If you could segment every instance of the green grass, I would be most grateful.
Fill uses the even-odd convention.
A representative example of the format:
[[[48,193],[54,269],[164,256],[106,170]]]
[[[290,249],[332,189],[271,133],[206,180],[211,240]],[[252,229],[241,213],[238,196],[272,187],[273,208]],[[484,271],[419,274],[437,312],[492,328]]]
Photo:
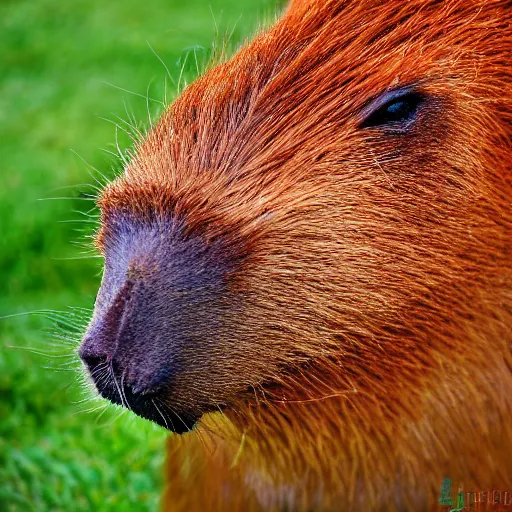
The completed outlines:
[[[166,70],[147,44],[160,56],[176,81],[183,66],[183,78],[190,81],[196,72],[194,59],[185,57],[194,49],[200,61],[206,61],[212,52],[212,42],[233,31],[232,42],[237,44],[274,13],[279,0],[178,0],[118,1],[4,0],[0,5],[0,316],[39,310],[66,311],[63,321],[54,323],[43,315],[27,315],[0,320],[0,510],[155,510],[158,505],[166,433],[159,428],[109,405],[104,412],[85,410],[103,405],[85,390],[75,350],[88,316],[69,307],[92,308],[101,273],[101,259],[80,257],[91,253],[73,242],[86,242],[94,227],[89,214],[95,215],[94,203],[88,200],[95,181],[83,159],[107,177],[120,167],[119,160],[99,148],[115,152],[115,126],[104,119],[132,116],[143,123],[148,117],[146,95],[158,100],[175,95],[175,87],[166,77]],[[155,116],[162,107],[159,102],[149,101],[150,112]],[[125,149],[129,143],[128,137],[120,131],[118,144]],[[45,200],[56,196],[68,199]],[[46,315],[56,320],[56,312]],[[112,85],[135,92],[124,92]]]

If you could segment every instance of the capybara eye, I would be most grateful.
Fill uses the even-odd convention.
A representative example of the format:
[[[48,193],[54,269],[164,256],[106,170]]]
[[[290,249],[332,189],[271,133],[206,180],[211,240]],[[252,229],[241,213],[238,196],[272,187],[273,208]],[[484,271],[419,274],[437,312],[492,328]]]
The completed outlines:
[[[403,90],[387,92],[371,103],[365,111],[365,118],[361,125],[362,128],[377,127],[387,127],[395,129],[402,129],[409,128],[415,120],[419,107],[424,100],[424,96],[422,94],[408,90]]]

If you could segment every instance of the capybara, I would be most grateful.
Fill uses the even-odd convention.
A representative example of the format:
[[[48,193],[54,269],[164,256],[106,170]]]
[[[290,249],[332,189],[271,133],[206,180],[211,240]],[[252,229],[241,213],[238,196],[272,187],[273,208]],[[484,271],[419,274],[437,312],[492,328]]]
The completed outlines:
[[[96,240],[106,265],[92,320],[79,350],[100,395],[175,432],[169,439],[165,506],[168,510],[437,511],[440,488],[448,479],[466,492],[490,488],[512,491],[512,90],[511,85],[512,3],[506,0],[294,0],[275,24],[243,47],[233,58],[212,68],[183,92],[138,145],[125,171],[100,194],[101,224]]]

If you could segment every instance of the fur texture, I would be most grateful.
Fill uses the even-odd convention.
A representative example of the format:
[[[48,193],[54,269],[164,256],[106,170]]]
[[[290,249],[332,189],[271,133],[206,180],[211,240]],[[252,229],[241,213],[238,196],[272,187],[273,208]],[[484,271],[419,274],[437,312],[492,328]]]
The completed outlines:
[[[443,478],[450,478],[469,491],[496,485],[507,490],[512,484],[512,309],[511,28],[512,4],[504,0],[352,0],[295,0],[275,25],[255,38],[226,63],[216,66],[183,92],[139,146],[125,173],[106,188],[101,198],[102,226],[97,243],[110,259],[116,260],[116,224],[151,225],[174,247],[169,224],[181,220],[180,240],[199,240],[208,254],[203,267],[222,270],[222,291],[174,319],[178,339],[182,320],[189,336],[154,350],[159,338],[171,339],[153,321],[133,339],[141,344],[126,350],[146,369],[156,357],[162,365],[178,350],[181,363],[159,398],[163,409],[197,417],[210,412],[192,433],[169,438],[167,510],[405,510],[434,510]],[[361,126],[385,93],[409,87],[422,96],[421,104],[408,126]],[[212,324],[202,320],[205,310],[217,320]],[[167,265],[163,256],[154,268]],[[186,290],[192,296],[200,285]]]

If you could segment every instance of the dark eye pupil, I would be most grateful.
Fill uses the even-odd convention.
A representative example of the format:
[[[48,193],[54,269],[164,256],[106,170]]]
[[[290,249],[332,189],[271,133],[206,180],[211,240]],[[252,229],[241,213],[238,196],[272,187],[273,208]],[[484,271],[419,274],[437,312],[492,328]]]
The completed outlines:
[[[407,103],[404,101],[396,101],[387,107],[387,112],[391,115],[398,116],[402,115],[407,114],[408,110]]]
[[[391,99],[371,112],[363,122],[362,127],[369,127],[386,126],[398,128],[414,120],[419,106],[422,100],[422,96],[416,93],[409,92],[399,97]]]

